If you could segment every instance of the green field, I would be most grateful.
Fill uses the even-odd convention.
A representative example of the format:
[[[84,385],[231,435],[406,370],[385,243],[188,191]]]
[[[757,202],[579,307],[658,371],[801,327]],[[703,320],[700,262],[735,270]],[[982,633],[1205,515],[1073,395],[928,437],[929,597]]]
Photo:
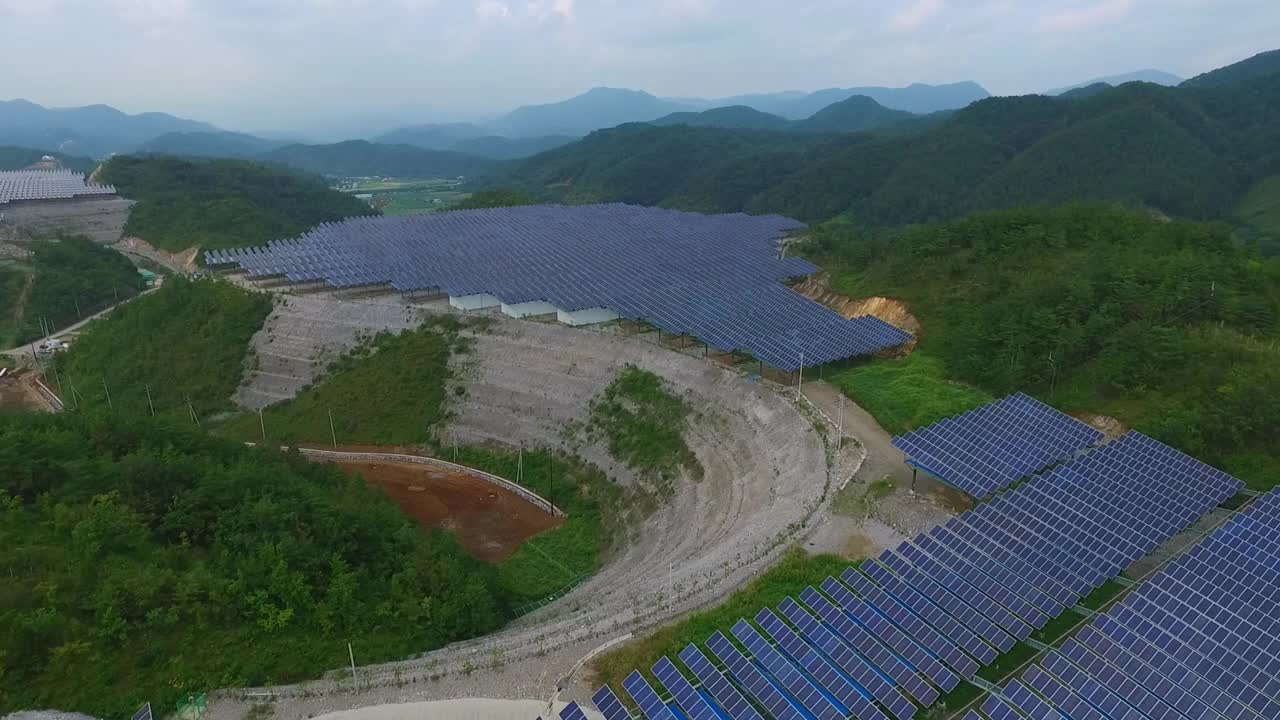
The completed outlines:
[[[359,194],[372,193],[373,204],[388,216],[414,214],[448,209],[466,200],[471,194],[458,190],[459,184],[457,180],[440,178],[384,178],[380,179],[353,179],[345,182],[339,187],[343,192]]]
[[[946,368],[941,360],[920,350],[902,359],[877,359],[863,362],[829,375],[828,380],[840,388],[851,398],[874,416],[884,429],[891,434],[900,434],[970,410],[992,401],[992,395],[975,387],[947,379]]]

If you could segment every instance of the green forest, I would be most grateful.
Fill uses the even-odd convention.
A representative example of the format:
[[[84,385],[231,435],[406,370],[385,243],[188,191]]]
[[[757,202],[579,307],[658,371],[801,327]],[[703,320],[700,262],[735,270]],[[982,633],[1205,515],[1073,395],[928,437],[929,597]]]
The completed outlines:
[[[242,378],[251,337],[260,329],[273,304],[270,295],[248,292],[222,280],[170,278],[162,288],[115,310],[108,318],[91,323],[76,341],[73,351],[57,357],[55,380],[70,407],[110,409],[123,416],[164,415],[178,414],[189,422],[192,410],[202,420],[212,413],[231,409],[231,397]]]
[[[45,335],[41,322],[56,330],[64,328],[117,302],[137,294],[143,288],[143,280],[129,259],[80,235],[30,243],[31,259],[23,264],[0,268],[0,349],[28,343]]]
[[[712,212],[780,213],[810,222],[842,216],[865,228],[951,220],[976,211],[1078,201],[1117,202],[1193,219],[1227,219],[1238,201],[1257,181],[1280,172],[1280,66],[1268,73],[1248,73],[1177,89],[1135,82],[1084,96],[1060,97],[1030,96],[989,98],[952,113],[889,129],[831,136],[721,128],[633,124],[595,132],[581,141],[535,156],[494,174],[489,184],[519,190],[540,199],[574,202],[622,201]]]
[[[330,189],[322,179],[295,171],[236,160],[188,160],[165,156],[117,156],[103,166],[101,181],[115,185],[121,195],[137,202],[126,225],[126,234],[141,238],[162,249],[175,252],[194,246],[210,249],[252,246],[301,234],[317,224],[375,212],[369,206],[357,198]]]
[[[180,421],[73,413],[60,415],[0,415],[0,547],[0,575],[0,714],[27,708],[60,707],[107,717],[128,717],[141,703],[151,701],[159,712],[187,692],[301,680],[345,665],[349,641],[361,663],[398,659],[496,629],[506,621],[508,607],[495,570],[465,555],[447,533],[424,532],[389,500],[334,468],[216,438]]]
[[[85,173],[90,173],[98,164],[90,158],[72,156],[61,153],[24,147],[8,146],[0,146],[0,171],[9,170],[21,170],[42,160],[43,156],[51,156],[60,161],[63,167]]]
[[[807,251],[832,271],[834,290],[856,297],[880,295],[904,299],[924,325],[919,349],[945,366],[947,375],[998,396],[1021,390],[1044,397],[1063,409],[1105,413],[1264,488],[1280,480],[1280,451],[1274,440],[1280,421],[1280,260],[1265,260],[1236,244],[1227,225],[1165,220],[1115,207],[1070,206],[1058,209],[1026,209],[980,214],[952,223],[876,233],[861,232],[848,222],[817,227]],[[874,367],[919,365],[926,360],[914,357],[904,361],[880,361]]]

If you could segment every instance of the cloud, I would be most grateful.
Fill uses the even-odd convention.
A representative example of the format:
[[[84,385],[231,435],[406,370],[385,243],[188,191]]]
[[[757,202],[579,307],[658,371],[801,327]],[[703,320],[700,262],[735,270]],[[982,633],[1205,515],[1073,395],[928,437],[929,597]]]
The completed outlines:
[[[476,6],[476,13],[479,18],[484,21],[492,21],[505,19],[511,17],[511,10],[509,6],[496,0],[485,0]]]
[[[567,20],[573,17],[575,6],[575,0],[554,0],[552,8],[552,11]]]
[[[917,1],[900,10],[888,19],[888,28],[896,32],[910,32],[919,28],[942,12],[945,7],[945,0],[915,0]]]
[[[1112,24],[1125,19],[1132,11],[1135,5],[1134,0],[1101,0],[1096,3],[1080,6],[1050,14],[1040,19],[1036,26],[1037,31],[1047,33],[1072,33]]]

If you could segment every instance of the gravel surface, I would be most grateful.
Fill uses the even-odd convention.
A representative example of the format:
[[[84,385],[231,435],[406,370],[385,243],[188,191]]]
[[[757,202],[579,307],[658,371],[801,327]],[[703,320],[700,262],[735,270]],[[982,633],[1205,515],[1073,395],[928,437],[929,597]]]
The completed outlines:
[[[830,488],[858,475],[869,456],[876,472],[891,467],[892,457],[877,454],[889,441],[873,423],[846,422],[846,433],[859,439],[833,454],[835,425],[794,392],[686,353],[674,352],[643,339],[498,316],[457,368],[467,396],[456,408],[450,431],[461,442],[485,441],[558,447],[578,453],[624,483],[632,477],[599,447],[584,447],[563,431],[566,424],[585,420],[589,403],[629,362],[659,374],[698,410],[686,438],[705,471],[702,480],[680,482],[676,495],[630,536],[592,580],[563,599],[521,619],[494,635],[452,645],[414,660],[359,668],[359,689],[353,689],[349,673],[336,670],[327,679],[285,687],[217,691],[210,696],[210,720],[239,720],[254,701],[274,697],[275,717],[290,720],[345,709],[409,701],[477,697],[519,699],[550,697],[561,684],[560,700],[587,699],[590,690],[583,672],[565,678],[592,649],[630,633],[642,632],[719,601],[766,568],[789,546],[824,524]],[[440,303],[410,308],[392,295],[356,301],[321,294],[286,297],[254,341],[259,363],[236,398],[249,408],[287,397],[312,380],[322,365],[372,331],[415,327],[427,313],[445,311]],[[865,531],[887,541],[879,525]]]

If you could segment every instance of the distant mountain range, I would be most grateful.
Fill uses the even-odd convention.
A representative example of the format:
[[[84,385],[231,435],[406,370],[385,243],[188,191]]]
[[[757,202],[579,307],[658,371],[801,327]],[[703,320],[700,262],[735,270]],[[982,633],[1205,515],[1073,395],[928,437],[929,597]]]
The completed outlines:
[[[1134,72],[1098,78],[1060,88],[1049,90],[1042,94],[1056,96],[1075,90],[1101,84],[1109,86],[1116,86],[1131,82],[1146,82],[1164,86],[1176,86],[1184,82],[1181,77],[1163,71],[1152,69],[1147,69]]]
[[[889,109],[866,96],[856,95],[826,106],[804,120],[792,120],[743,105],[715,108],[701,112],[677,112],[648,123],[657,126],[686,125],[692,127],[717,127],[721,128],[824,133],[846,133],[885,127],[913,120],[919,116],[905,111]]]
[[[966,81],[952,84],[932,85],[917,83],[901,88],[877,87],[830,88],[811,92],[787,91],[775,93],[743,95],[713,100],[686,99],[681,102],[703,108],[743,105],[792,120],[806,119],[824,108],[857,95],[869,97],[886,108],[920,114],[963,108],[973,102],[990,97],[990,93],[978,83]]]
[[[129,152],[141,144],[166,133],[183,132],[216,132],[217,128],[206,123],[183,119],[163,113],[146,113],[130,115],[105,105],[94,105],[76,108],[50,109],[25,100],[0,101],[0,143],[52,150],[74,155],[100,157],[116,152]]]

